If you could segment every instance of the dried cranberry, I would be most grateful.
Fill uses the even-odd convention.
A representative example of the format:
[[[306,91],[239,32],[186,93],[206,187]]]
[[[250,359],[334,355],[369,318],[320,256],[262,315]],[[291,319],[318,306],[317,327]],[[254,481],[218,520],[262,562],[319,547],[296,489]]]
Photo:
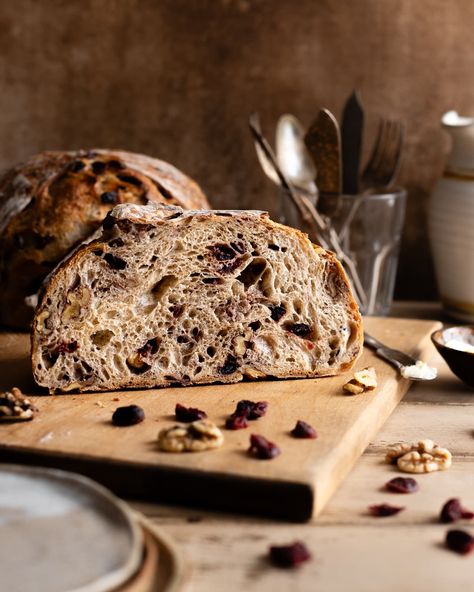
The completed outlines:
[[[304,543],[300,541],[295,541],[293,544],[281,546],[270,546],[270,559],[273,564],[279,567],[295,567],[311,559],[311,555]]]
[[[91,167],[94,174],[99,175],[104,173],[106,169],[106,163],[101,161],[96,161],[92,163]]]
[[[207,413],[197,408],[187,407],[177,403],[175,407],[175,414],[178,421],[186,423],[190,423],[194,421],[203,419],[207,418]]]
[[[443,523],[450,523],[455,522],[461,519],[465,519],[470,520],[474,518],[474,513],[462,507],[459,499],[455,498],[452,498],[445,503],[442,508],[440,515],[440,521]]]
[[[237,403],[235,414],[236,415],[246,416],[245,417],[250,420],[255,420],[260,418],[264,416],[268,408],[268,403],[265,401],[254,402],[249,400],[242,400]]]
[[[413,493],[419,490],[419,486],[416,480],[412,478],[397,477],[397,478],[392,479],[385,484],[386,489],[390,491],[390,492],[406,494],[407,493]]]
[[[144,410],[140,407],[136,405],[130,405],[128,406],[118,407],[113,414],[112,418],[112,422],[114,425],[123,427],[137,424],[141,422],[145,419],[145,415]]]
[[[451,550],[460,554],[465,555],[471,552],[474,548],[474,537],[467,532],[462,530],[449,530],[446,536],[446,546]]]
[[[223,282],[222,278],[212,277],[202,278],[202,282],[207,285],[213,285],[220,284]]]
[[[235,259],[224,264],[218,271],[219,273],[223,274],[227,274],[231,273],[241,265],[242,265],[242,258],[235,258]]]
[[[124,246],[125,243],[124,242],[120,237],[113,239],[108,243],[109,245],[110,246],[114,248],[116,247],[120,247]]]
[[[300,438],[313,439],[317,438],[317,433],[315,429],[311,425],[304,421],[298,420],[295,426],[291,432],[291,435],[296,438]]]
[[[227,261],[235,258],[236,254],[234,250],[229,246],[225,244],[218,244],[207,247],[213,256],[219,261]]]
[[[271,319],[277,322],[285,315],[286,311],[286,309],[284,305],[276,305],[270,307],[271,313]]]
[[[298,323],[288,327],[288,330],[292,333],[299,337],[307,337],[311,334],[312,330],[310,326],[306,324],[302,323]]]
[[[225,375],[229,375],[235,372],[237,368],[237,361],[235,357],[229,354],[223,366],[219,368],[219,370],[220,374]]]
[[[231,242],[230,245],[234,250],[235,251],[241,254],[244,254],[246,249],[245,250],[245,245],[241,242]]]
[[[113,204],[117,203],[118,196],[116,191],[108,191],[103,193],[102,193],[100,198],[102,203],[105,204]]]
[[[281,452],[279,448],[275,443],[271,442],[264,437],[253,433],[250,437],[250,444],[249,453],[255,457],[259,459],[270,459],[274,458],[280,454]]]
[[[184,306],[175,304],[170,307],[170,309],[169,309],[172,314],[174,318],[178,318],[182,313],[184,309]]]
[[[110,253],[108,253],[104,255],[104,257],[105,261],[114,269],[121,270],[125,269],[127,265],[126,261],[118,257],[117,257]]]
[[[247,417],[243,415],[238,415],[234,413],[226,419],[225,428],[231,430],[235,430],[244,429],[248,427]]]
[[[159,346],[159,342],[157,338],[152,338],[146,342],[144,346],[143,346],[137,350],[139,354],[143,355],[147,355],[151,354],[152,355],[157,353]]]
[[[382,504],[369,506],[369,512],[372,516],[379,517],[387,517],[396,514],[405,509],[404,507],[399,507],[393,506],[389,504],[384,503]]]
[[[76,340],[71,342],[67,343],[66,342],[60,343],[56,350],[56,353],[61,354],[73,353],[77,350],[79,346]]]

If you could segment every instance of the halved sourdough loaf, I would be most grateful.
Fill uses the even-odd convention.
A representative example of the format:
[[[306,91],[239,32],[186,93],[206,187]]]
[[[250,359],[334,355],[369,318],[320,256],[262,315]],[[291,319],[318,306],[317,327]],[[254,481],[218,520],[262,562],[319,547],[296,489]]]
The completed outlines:
[[[38,384],[57,392],[75,390],[85,391],[164,386],[172,384],[230,383],[270,376],[281,378],[335,375],[352,367],[361,350],[362,342],[361,318],[343,270],[334,255],[312,244],[303,233],[270,221],[266,213],[255,211],[186,211],[172,206],[123,204],[114,208],[105,219],[101,236],[78,250],[55,271],[43,294],[34,319],[32,341],[32,361],[34,376]]]

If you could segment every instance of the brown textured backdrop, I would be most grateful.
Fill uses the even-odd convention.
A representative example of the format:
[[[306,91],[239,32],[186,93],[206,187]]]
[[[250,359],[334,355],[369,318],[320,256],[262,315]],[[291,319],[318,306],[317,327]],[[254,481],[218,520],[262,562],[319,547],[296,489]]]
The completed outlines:
[[[377,114],[406,119],[409,127],[402,181],[409,189],[408,219],[403,244],[397,294],[406,298],[435,298],[436,293],[426,234],[425,212],[428,194],[442,169],[446,144],[437,121],[448,107],[474,114],[474,53],[473,48],[474,4],[472,0],[361,0],[346,3],[339,0],[31,0],[0,0],[0,166],[6,166],[44,149],[102,146],[141,151],[169,160],[197,179],[216,206],[276,208],[277,196],[258,168],[247,128],[247,114],[259,109],[267,132],[272,133],[278,115],[292,111],[307,125],[320,106],[327,106],[338,115],[346,97],[354,87],[359,88],[373,123]]]

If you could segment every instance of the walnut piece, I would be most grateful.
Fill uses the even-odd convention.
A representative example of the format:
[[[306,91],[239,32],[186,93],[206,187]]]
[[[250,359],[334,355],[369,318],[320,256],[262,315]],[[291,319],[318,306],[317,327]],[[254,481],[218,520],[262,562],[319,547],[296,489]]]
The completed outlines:
[[[31,420],[38,410],[31,402],[28,398],[24,397],[21,391],[17,387],[13,387],[11,390],[0,394],[0,421]]]
[[[452,456],[450,451],[437,445],[430,439],[421,440],[417,443],[403,443],[397,444],[389,448],[386,455],[386,462],[391,463],[396,462],[397,466],[401,471],[409,473],[425,473],[448,469],[452,463]]]
[[[398,443],[390,446],[387,450],[385,459],[386,463],[390,464],[394,464],[400,457],[412,451],[417,449],[417,445],[413,443]]]
[[[160,450],[168,452],[199,452],[220,447],[223,443],[224,439],[222,432],[216,425],[208,420],[198,420],[186,425],[176,425],[170,428],[165,428],[158,433],[158,443]]]
[[[78,318],[80,315],[82,308],[88,305],[91,298],[91,294],[87,288],[83,287],[78,290],[77,293],[73,292],[69,292],[66,297],[67,303],[64,309],[62,317],[63,321],[69,321],[67,320]]]
[[[353,394],[360,394],[366,391],[372,390],[377,387],[377,378],[375,368],[371,367],[368,367],[354,373],[354,377],[350,381],[343,385],[343,389],[346,393]]]

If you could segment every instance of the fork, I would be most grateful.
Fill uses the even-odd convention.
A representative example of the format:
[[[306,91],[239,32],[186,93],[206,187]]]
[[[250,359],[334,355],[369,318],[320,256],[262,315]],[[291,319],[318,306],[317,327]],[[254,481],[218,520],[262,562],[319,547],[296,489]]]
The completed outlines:
[[[377,137],[372,152],[371,156],[361,176],[361,184],[366,190],[373,187],[387,189],[392,183],[399,172],[401,161],[401,156],[405,134],[405,126],[401,121],[393,120],[381,119],[378,128]]]

